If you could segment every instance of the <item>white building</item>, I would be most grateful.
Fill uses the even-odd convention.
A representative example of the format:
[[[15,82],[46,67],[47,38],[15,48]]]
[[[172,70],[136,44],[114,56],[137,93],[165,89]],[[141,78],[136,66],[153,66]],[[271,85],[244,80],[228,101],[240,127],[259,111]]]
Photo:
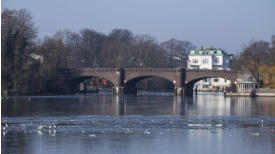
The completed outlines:
[[[224,50],[218,49],[204,49],[199,50],[191,50],[188,54],[187,68],[190,69],[200,69],[219,70],[230,70],[231,61],[233,56],[232,55],[228,55]],[[194,88],[197,88],[197,90],[205,91],[214,90],[222,90],[225,86],[230,86],[231,82],[228,80],[221,78],[209,78],[199,81],[195,84]]]
[[[43,56],[41,55],[39,55],[35,53],[31,53],[30,56],[32,58],[41,62],[42,64],[43,62]]]

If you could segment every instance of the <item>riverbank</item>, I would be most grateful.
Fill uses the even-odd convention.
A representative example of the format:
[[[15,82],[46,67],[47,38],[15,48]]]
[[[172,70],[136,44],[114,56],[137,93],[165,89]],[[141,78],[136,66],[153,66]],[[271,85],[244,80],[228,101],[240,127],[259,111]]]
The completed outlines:
[[[250,92],[239,92],[235,93],[229,92],[226,93],[226,96],[238,96],[253,97],[275,97],[275,90],[273,89],[256,89],[254,93]]]

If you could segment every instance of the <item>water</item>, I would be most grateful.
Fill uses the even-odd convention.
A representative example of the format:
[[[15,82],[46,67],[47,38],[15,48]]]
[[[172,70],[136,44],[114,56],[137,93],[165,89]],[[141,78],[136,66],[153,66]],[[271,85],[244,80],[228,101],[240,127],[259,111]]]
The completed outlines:
[[[268,154],[275,153],[275,98],[269,97],[254,98],[244,97],[224,97],[222,93],[200,93],[196,96],[183,98],[179,97],[175,97],[172,93],[139,93],[139,96],[114,96],[109,93],[102,93],[83,96],[61,96],[27,97],[14,97],[2,98],[1,103],[2,110],[1,143],[2,153],[14,153],[40,154],[56,153],[60,154],[65,153],[105,153],[116,153],[120,154],[139,153],[174,153],[211,154],[215,153]]]

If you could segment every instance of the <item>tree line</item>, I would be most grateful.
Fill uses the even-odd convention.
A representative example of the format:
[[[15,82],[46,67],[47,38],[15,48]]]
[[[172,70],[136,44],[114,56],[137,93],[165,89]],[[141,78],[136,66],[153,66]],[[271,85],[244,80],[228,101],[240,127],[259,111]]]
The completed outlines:
[[[66,68],[97,67],[112,67],[116,68],[125,67],[181,67],[186,68],[188,50],[197,48],[192,42],[174,39],[162,42],[158,42],[155,38],[149,35],[134,35],[131,31],[124,29],[114,29],[108,34],[101,33],[89,28],[85,28],[77,32],[66,30],[57,31],[53,36],[47,37],[41,40],[37,36],[38,30],[33,22],[33,18],[29,10],[24,9],[16,10],[4,9],[1,13],[1,30],[1,69],[2,67],[1,87],[2,91],[14,92],[20,94],[60,94],[68,89],[69,76],[63,74],[60,70]],[[239,55],[234,58],[233,67],[236,70],[249,70],[256,80],[259,86],[275,88],[275,34],[272,38],[271,43],[264,41],[255,41],[248,45]],[[150,90],[172,88],[174,85],[162,79],[151,79],[142,80],[137,87],[140,89]]]
[[[274,34],[271,38],[271,42],[264,41],[260,40],[261,41],[253,41],[251,42],[242,50],[240,54],[234,57],[233,65],[232,68],[238,71],[241,70],[248,70],[255,80],[258,88],[275,88],[275,36]]]
[[[124,29],[114,29],[107,35],[88,28],[84,28],[78,32],[74,32],[67,30],[58,31],[52,36],[46,37],[42,40],[37,38],[38,31],[33,22],[33,18],[29,10],[24,9],[16,10],[4,9],[1,14],[2,19],[1,24],[2,29],[1,46],[2,83],[1,85],[2,91],[11,91],[24,94],[59,94],[68,89],[68,76],[65,76],[60,70],[66,68],[97,67],[113,67],[117,68],[124,67],[186,67],[186,58],[187,52],[196,47],[189,41],[185,41],[174,39],[159,43],[154,37],[147,35],[134,35],[131,31]],[[156,88],[167,88],[167,82],[160,79],[149,79],[145,81],[142,81],[138,87]],[[175,60],[173,56],[183,57],[179,60]],[[147,86],[149,81],[153,85],[154,86]],[[155,80],[160,80],[160,83],[155,82]],[[168,83],[168,87],[172,87]]]

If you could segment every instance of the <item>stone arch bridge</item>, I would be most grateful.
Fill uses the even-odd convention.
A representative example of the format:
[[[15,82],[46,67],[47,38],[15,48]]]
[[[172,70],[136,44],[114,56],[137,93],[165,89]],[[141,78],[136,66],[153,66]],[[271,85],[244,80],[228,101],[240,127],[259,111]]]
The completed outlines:
[[[136,87],[136,83],[146,78],[152,77],[156,77],[166,79],[174,84],[174,88],[175,94],[180,95],[184,94],[191,95],[193,91],[193,87],[196,82],[203,79],[210,78],[223,78],[231,81],[231,84],[233,84],[237,81],[238,73],[233,71],[227,70],[198,70],[178,68],[82,68],[78,69],[69,69],[65,71],[70,73],[72,77],[71,84],[78,84],[86,78],[97,77],[105,79],[110,81],[113,85],[113,94],[129,94],[127,93],[135,94],[137,91]]]

